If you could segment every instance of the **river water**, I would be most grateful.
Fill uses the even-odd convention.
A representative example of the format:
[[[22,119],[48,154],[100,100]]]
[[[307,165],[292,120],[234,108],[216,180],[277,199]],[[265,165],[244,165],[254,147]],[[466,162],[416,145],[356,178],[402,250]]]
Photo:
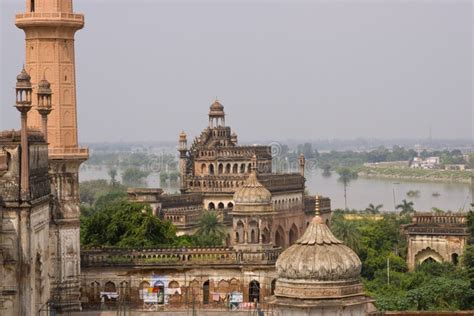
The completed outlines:
[[[383,204],[383,210],[390,211],[394,210],[394,206],[398,204],[404,199],[413,201],[416,211],[429,211],[434,207],[446,210],[457,211],[461,209],[468,210],[472,199],[470,185],[466,184],[456,183],[422,182],[414,181],[367,178],[363,178],[359,178],[350,182],[347,188],[348,209],[365,209],[369,203],[378,204]],[[333,209],[340,208],[344,208],[344,188],[342,183],[338,181],[338,175],[334,173],[328,177],[324,177],[318,169],[306,174],[306,185],[311,195],[318,194],[331,198]],[[99,168],[87,167],[80,170],[80,180],[83,181],[97,179],[109,179],[106,168]],[[147,179],[148,187],[162,187],[166,192],[173,193],[177,192],[178,188],[177,184],[160,186],[159,174],[151,174]],[[418,197],[409,197],[405,194],[411,190],[419,191]],[[119,171],[118,181],[120,179],[121,170]],[[438,193],[440,196],[434,196],[433,193]]]

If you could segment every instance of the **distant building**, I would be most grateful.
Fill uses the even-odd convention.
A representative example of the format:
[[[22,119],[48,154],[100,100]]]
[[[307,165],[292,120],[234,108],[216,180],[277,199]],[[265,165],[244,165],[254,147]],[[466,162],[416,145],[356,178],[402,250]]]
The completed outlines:
[[[412,168],[431,169],[435,169],[439,167],[440,165],[440,157],[429,157],[425,159],[423,159],[420,157],[415,157],[411,163],[410,167]]]
[[[317,202],[323,217],[329,225],[331,210],[329,198],[311,196],[305,195],[305,180],[304,176],[305,160],[303,154],[298,159],[299,173],[274,173],[272,168],[271,146],[239,146],[236,133],[232,131],[230,127],[225,125],[224,107],[218,100],[209,107],[209,124],[193,142],[188,149],[187,136],[183,131],[179,136],[181,194],[167,195],[160,189],[129,189],[128,193],[130,201],[146,202],[153,206],[154,212],[162,218],[169,219],[177,226],[179,234],[192,234],[196,228],[199,218],[204,210],[216,210],[228,226],[227,246],[238,244],[238,240],[244,237],[241,226],[245,227],[247,238],[251,241],[251,231],[255,228],[256,240],[264,239],[276,246],[286,248],[300,236],[311,220]],[[235,193],[245,186],[250,177],[254,178],[253,186],[258,182],[259,191],[267,193],[270,200],[268,205],[270,220],[265,226],[255,218],[247,224],[244,220],[231,220],[242,215],[237,215]],[[267,227],[266,235],[261,235]],[[257,220],[257,226],[251,226]]]
[[[469,235],[467,227],[467,218],[465,213],[448,213],[438,214],[417,212],[412,217],[412,223],[405,227],[405,232],[408,243],[408,252],[407,259],[408,267],[411,271],[419,264],[427,261],[444,262],[450,262],[457,264],[461,255],[462,255]]]
[[[82,249],[83,297],[89,307],[98,304],[103,296],[111,294],[127,301],[130,306],[141,308],[147,304],[148,298],[140,293],[153,289],[166,294],[157,304],[166,304],[182,307],[193,299],[193,304],[203,307],[211,307],[236,294],[242,300],[236,305],[256,308],[256,304],[274,293],[276,278],[275,263],[282,250],[294,244],[310,224],[316,211],[325,225],[330,225],[331,209],[330,199],[320,196],[309,196],[305,193],[304,156],[298,157],[299,172],[282,174],[272,172],[272,156],[270,146],[238,146],[237,137],[225,123],[224,107],[217,101],[211,105],[209,113],[209,125],[188,149],[186,133],[182,132],[179,137],[181,184],[181,194],[166,194],[160,189],[128,189],[129,200],[148,203],[156,216],[172,222],[180,235],[195,233],[201,216],[207,210],[215,210],[225,225],[227,232],[226,244],[224,248],[162,249]]]

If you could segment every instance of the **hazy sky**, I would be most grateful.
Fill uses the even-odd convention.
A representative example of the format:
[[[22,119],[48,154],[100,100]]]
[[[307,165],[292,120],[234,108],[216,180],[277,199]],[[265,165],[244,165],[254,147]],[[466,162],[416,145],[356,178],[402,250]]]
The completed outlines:
[[[176,140],[182,128],[192,137],[207,125],[207,109],[217,95],[225,107],[228,122],[243,140],[268,139],[303,139],[377,137],[384,138],[427,137],[430,125],[434,138],[472,138],[473,111],[472,106],[472,1],[243,1],[75,0],[75,11],[86,14],[86,27],[76,34],[76,68],[77,72],[79,133],[81,141],[145,141]],[[14,27],[14,13],[23,11],[26,0],[0,0],[1,69],[0,74],[0,130],[19,126],[19,115],[13,107],[15,78],[24,60],[24,32]]]

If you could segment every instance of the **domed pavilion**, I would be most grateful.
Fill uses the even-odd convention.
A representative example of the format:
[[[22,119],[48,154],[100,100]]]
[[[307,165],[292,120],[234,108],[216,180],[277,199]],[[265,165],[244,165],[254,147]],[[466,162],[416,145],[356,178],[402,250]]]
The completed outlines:
[[[366,315],[375,310],[371,299],[364,294],[362,285],[360,280],[361,262],[356,253],[335,237],[317,211],[314,218],[301,238],[300,238],[280,255],[276,263],[276,268],[278,276],[274,294],[268,301],[275,306],[276,315]]]

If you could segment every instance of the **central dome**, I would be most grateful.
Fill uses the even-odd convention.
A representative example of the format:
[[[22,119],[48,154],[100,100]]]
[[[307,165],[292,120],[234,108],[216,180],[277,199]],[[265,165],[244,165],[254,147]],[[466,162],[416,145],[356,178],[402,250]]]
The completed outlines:
[[[279,278],[294,280],[317,281],[346,281],[355,280],[359,278],[361,270],[361,261],[355,252],[336,238],[318,214],[313,220],[302,237],[280,255],[276,263],[276,267]]]
[[[251,173],[246,181],[239,190],[236,191],[233,198],[236,205],[243,204],[248,205],[252,205],[271,204],[272,200],[272,196],[269,190],[262,185],[258,180],[255,172],[251,172]]]

